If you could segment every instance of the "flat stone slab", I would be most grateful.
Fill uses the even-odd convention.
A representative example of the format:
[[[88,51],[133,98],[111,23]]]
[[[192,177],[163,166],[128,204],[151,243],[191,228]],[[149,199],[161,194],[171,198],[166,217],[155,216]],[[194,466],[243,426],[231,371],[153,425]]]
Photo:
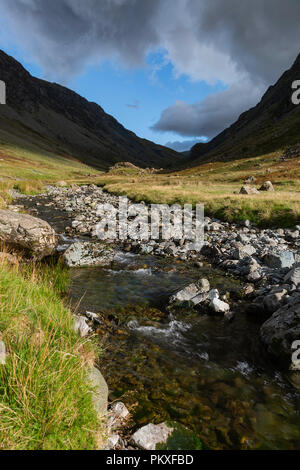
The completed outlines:
[[[85,242],[75,242],[67,249],[63,255],[63,258],[68,267],[75,267],[95,265],[103,266],[110,265],[113,260],[114,256],[114,251],[105,245],[99,243]]]

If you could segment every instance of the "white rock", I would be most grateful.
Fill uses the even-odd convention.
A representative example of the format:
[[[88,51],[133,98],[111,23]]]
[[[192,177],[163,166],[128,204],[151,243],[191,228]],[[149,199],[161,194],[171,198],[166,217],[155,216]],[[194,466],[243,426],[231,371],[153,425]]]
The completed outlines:
[[[111,407],[111,411],[116,419],[122,419],[126,418],[129,414],[129,412],[124,403],[122,402],[115,402],[117,403],[113,403]]]
[[[217,298],[215,298],[211,301],[210,306],[216,313],[224,313],[229,312],[230,308],[229,304]]]
[[[144,450],[156,450],[156,445],[162,443],[166,443],[169,436],[173,432],[173,428],[168,427],[165,423],[155,425],[151,423],[145,426],[144,426],[134,433],[134,434],[131,438],[134,444]]]
[[[120,436],[118,434],[114,434],[110,436],[109,436],[106,442],[106,450],[111,450],[115,449],[118,444],[119,444],[120,440]]]
[[[74,316],[74,331],[78,333],[81,337],[84,337],[88,335],[92,330],[92,329],[88,324],[86,318],[82,316]]]
[[[209,291],[208,296],[211,301],[213,301],[215,299],[219,299],[219,291],[217,289],[213,289]]]

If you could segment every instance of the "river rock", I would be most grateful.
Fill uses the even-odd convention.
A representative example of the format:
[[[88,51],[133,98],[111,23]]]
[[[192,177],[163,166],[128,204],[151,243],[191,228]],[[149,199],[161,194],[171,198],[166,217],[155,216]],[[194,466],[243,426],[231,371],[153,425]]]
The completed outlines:
[[[123,402],[115,402],[117,403],[113,403],[111,407],[111,411],[113,415],[115,420],[124,419],[129,416],[129,412],[127,408]]]
[[[151,423],[145,426],[144,426],[134,433],[131,439],[134,445],[144,450],[155,450],[158,444],[164,444],[167,442],[168,438],[173,432],[173,428],[170,428],[166,423],[162,423],[157,425]]]
[[[283,288],[279,288],[277,292],[271,293],[263,298],[263,305],[266,311],[271,314],[278,310],[282,305],[284,296],[287,294],[287,290]]]
[[[92,330],[92,329],[88,324],[86,318],[82,316],[74,316],[74,331],[78,333],[81,337],[84,337],[88,335]]]
[[[300,285],[300,265],[289,271],[289,273],[285,276],[284,281],[285,282],[287,282],[293,284],[297,286]]]
[[[55,232],[46,221],[26,214],[22,214],[0,209],[0,240],[6,244],[21,250],[25,250],[27,254],[31,255],[36,259],[40,259],[53,253],[57,245],[57,238]]]
[[[92,389],[92,397],[93,403],[99,417],[103,417],[107,413],[108,401],[108,386],[103,376],[100,371],[96,367],[92,367],[88,375],[88,381]]]
[[[63,256],[64,261],[69,267],[80,266],[99,265],[103,266],[110,265],[113,260],[114,256],[114,251],[105,245],[99,243],[85,242],[75,242],[66,250]]]
[[[287,365],[291,365],[292,349],[293,342],[300,339],[300,301],[299,303],[292,305],[288,304],[276,311],[261,327],[260,332],[261,339],[269,353],[281,363]]]
[[[229,304],[228,304],[220,299],[219,298],[219,293],[217,289],[213,289],[209,292],[208,296],[210,300],[210,304],[209,305],[212,310],[217,313],[224,313],[229,312],[230,308]]]
[[[105,450],[114,450],[118,446],[121,441],[120,436],[117,434],[113,434],[108,437],[106,443],[104,451]]]
[[[210,290],[210,285],[208,280],[203,278],[198,281],[187,286],[183,289],[179,291],[170,298],[170,303],[174,303],[190,301],[196,305],[206,299],[207,295],[205,294]]]
[[[265,264],[271,268],[291,268],[295,262],[295,258],[293,252],[289,251],[282,251],[278,253],[273,253],[271,252],[266,254],[263,258],[263,260],[264,264]]]
[[[234,250],[232,255],[233,259],[238,260],[242,259],[246,257],[251,257],[256,251],[256,249],[251,245],[250,244],[246,245],[242,245],[242,244],[238,242],[236,249]]]

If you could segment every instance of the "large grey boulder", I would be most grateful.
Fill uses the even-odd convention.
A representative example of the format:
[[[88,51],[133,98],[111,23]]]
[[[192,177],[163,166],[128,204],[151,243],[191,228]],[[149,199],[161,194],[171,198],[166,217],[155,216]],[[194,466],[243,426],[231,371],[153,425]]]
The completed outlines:
[[[103,266],[110,265],[114,257],[114,253],[112,249],[103,244],[90,242],[75,242],[67,249],[63,255],[63,258],[68,267],[74,267],[94,265],[98,265]]]
[[[280,251],[282,252],[274,253],[268,253],[264,256],[263,261],[266,265],[272,268],[291,268],[295,262],[295,258],[293,252],[289,251]]]
[[[9,246],[25,251],[36,259],[40,259],[53,253],[57,246],[57,238],[55,232],[47,222],[38,218],[25,214],[16,213],[11,211],[4,210],[0,210],[0,240]]]
[[[108,399],[108,386],[103,376],[100,371],[96,367],[92,367],[89,372],[88,378],[88,382],[91,387],[92,391],[92,396],[93,404],[96,410],[99,417],[103,417],[107,413]]]
[[[158,444],[164,444],[167,442],[168,438],[173,432],[173,428],[169,427],[166,423],[162,423],[157,425],[151,423],[145,426],[144,426],[134,433],[131,439],[134,445],[144,450],[155,450]]]
[[[288,304],[276,311],[262,326],[260,330],[260,334],[262,341],[265,345],[268,352],[280,362],[286,365],[291,365],[292,355],[293,351],[292,346],[294,342],[300,339],[300,301],[296,304]]]

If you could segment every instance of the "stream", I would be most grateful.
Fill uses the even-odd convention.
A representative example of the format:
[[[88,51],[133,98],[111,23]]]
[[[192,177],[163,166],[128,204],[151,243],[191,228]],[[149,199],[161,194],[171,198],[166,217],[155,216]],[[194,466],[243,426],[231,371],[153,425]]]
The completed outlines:
[[[289,375],[279,372],[265,355],[259,340],[260,323],[245,314],[245,303],[241,296],[242,284],[209,265],[199,268],[190,263],[174,259],[120,252],[116,254],[112,267],[107,268],[95,267],[70,269],[71,279],[69,291],[70,300],[74,309],[81,313],[89,310],[100,314],[100,323],[96,333],[101,349],[99,365],[110,389],[110,400],[122,400],[132,413],[134,430],[148,422],[159,423],[166,420],[177,421],[194,431],[207,449],[300,449],[299,407],[300,403],[299,388],[293,384]],[[234,319],[230,322],[224,318],[190,310],[168,312],[166,307],[169,296],[176,290],[202,277],[208,278],[212,286],[229,293],[236,305]],[[25,200],[21,201],[29,209],[36,208],[38,216],[49,222],[58,233],[63,233],[66,223],[66,214],[45,205],[45,198],[34,198],[40,205]],[[67,245],[72,241],[63,235],[60,242]]]

